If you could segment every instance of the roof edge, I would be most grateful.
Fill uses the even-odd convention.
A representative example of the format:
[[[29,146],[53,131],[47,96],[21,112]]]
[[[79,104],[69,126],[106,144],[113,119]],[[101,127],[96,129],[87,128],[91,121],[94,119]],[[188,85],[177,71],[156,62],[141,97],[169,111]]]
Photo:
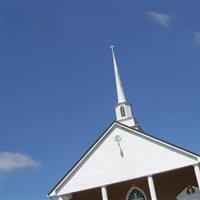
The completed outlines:
[[[87,155],[87,154],[91,152],[97,144],[99,142],[103,139],[104,135],[105,137],[109,131],[116,125],[123,127],[130,130],[130,131],[134,131],[138,133],[138,134],[142,134],[145,137],[147,137],[152,140],[159,142],[176,150],[179,151],[183,152],[183,153],[194,157],[198,160],[196,161],[200,161],[200,155],[198,154],[181,147],[168,142],[157,137],[151,135],[147,133],[142,130],[138,130],[133,127],[130,127],[119,122],[115,121],[113,121],[106,129],[95,141],[89,148],[81,157],[65,174],[50,191],[47,195],[49,197],[55,196],[56,195],[56,191],[55,191],[58,187],[62,185],[62,184],[65,180],[75,169],[77,165],[82,162]]]
[[[119,122],[114,121],[116,122],[114,123],[120,124],[118,125],[123,126],[127,128],[135,131],[141,134],[144,134],[144,136],[147,136],[155,140],[157,140],[157,141],[172,147],[177,149],[178,150],[179,150],[188,154],[190,154],[199,159],[200,159],[200,154],[198,154],[187,149],[174,144],[167,141],[151,135],[151,134],[144,132],[143,129],[140,129],[140,130],[133,128],[135,127],[130,127]]]
[[[57,183],[49,192],[47,195],[49,197],[54,196],[50,194],[57,188],[57,186],[58,188],[61,183],[62,185],[62,183],[65,179],[73,170],[84,158],[90,151],[91,150],[94,148],[98,141],[100,141],[103,136],[107,134],[106,133],[114,126],[115,123],[116,125],[116,121],[113,121],[106,129],[95,141],[88,149],[81,157],[81,158],[76,161],[75,163],[65,174]]]

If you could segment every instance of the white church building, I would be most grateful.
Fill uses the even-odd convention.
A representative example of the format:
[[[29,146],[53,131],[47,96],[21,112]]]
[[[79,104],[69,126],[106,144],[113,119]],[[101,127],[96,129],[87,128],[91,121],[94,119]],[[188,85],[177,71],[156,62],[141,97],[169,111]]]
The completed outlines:
[[[119,71],[114,52],[113,46],[111,46],[114,69],[118,102],[115,108],[116,116],[116,121],[111,124],[106,130],[71,169],[52,189],[47,196],[53,200],[200,200],[200,155],[196,154],[192,152],[159,139],[144,132],[140,127],[133,114],[131,105],[126,99],[120,77]]]

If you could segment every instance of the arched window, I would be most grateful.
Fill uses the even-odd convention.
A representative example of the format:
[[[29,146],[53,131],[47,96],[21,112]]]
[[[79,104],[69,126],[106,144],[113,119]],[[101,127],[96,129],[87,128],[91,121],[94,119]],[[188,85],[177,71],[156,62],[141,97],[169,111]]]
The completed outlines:
[[[131,188],[127,194],[126,200],[147,200],[147,198],[144,192],[139,188],[134,186],[134,187]]]
[[[124,106],[121,106],[120,109],[121,117],[125,117],[125,110]]]

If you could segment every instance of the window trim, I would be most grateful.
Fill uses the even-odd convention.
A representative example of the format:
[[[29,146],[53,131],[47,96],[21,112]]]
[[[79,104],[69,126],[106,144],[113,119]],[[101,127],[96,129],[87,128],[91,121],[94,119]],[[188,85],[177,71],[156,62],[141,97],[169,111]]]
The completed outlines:
[[[145,199],[146,200],[148,200],[146,195],[144,191],[140,188],[136,186],[132,186],[127,193],[126,198],[126,200],[128,200],[129,197],[131,192],[132,192],[133,189],[135,189],[139,191],[144,195]]]

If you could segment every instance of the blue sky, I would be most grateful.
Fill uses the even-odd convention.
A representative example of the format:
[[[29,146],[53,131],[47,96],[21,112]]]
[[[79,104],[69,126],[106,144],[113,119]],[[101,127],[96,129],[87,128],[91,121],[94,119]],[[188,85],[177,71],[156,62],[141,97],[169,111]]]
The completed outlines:
[[[133,104],[134,113],[143,129],[148,133],[200,154],[200,135],[199,131],[200,115],[200,95],[199,91],[200,81],[199,77],[200,71],[200,3],[196,1],[169,1],[99,1],[19,1],[11,0],[1,5],[1,65],[1,100],[2,105],[1,136],[1,143],[0,150],[5,163],[0,165],[1,174],[0,178],[3,185],[1,194],[3,200],[44,200],[48,192],[52,187],[81,156],[115,118],[114,108],[117,100],[116,96],[110,47],[113,43],[116,47],[116,54],[127,99]]]

